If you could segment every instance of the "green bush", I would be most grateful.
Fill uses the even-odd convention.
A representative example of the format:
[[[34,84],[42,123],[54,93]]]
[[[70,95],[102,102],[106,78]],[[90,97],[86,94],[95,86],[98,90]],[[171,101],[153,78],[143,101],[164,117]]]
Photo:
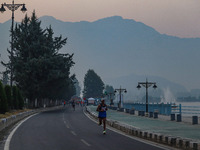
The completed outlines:
[[[17,94],[18,96],[18,90],[16,86],[13,86],[12,89],[12,100],[13,98],[14,109],[18,109],[19,107],[19,102]]]
[[[0,81],[0,113],[4,113],[8,111],[8,105],[6,96],[3,85]]]
[[[9,109],[13,109],[13,103],[11,91],[11,87],[9,85],[5,85],[5,87],[4,88],[7,99],[8,107]]]
[[[19,109],[23,109],[24,105],[24,100],[19,89],[18,90],[18,95],[17,93],[19,104]]]

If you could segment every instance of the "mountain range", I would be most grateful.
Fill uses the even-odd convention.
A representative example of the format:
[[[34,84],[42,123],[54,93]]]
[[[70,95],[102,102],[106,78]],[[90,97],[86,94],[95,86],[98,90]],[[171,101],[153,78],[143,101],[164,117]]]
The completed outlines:
[[[72,69],[72,73],[76,74],[79,81],[82,83],[84,76],[88,69],[93,69],[101,77],[105,84],[111,85],[115,88],[119,88],[121,86],[125,88],[129,91],[127,94],[127,99],[133,99],[137,97],[138,93],[136,87],[138,82],[145,81],[147,77],[149,81],[156,82],[159,88],[156,93],[162,93],[163,96],[166,89],[170,89],[173,96],[180,92],[187,92],[187,89],[198,88],[200,84],[199,75],[200,77],[200,71],[199,67],[200,61],[199,57],[200,55],[200,38],[181,38],[164,34],[161,34],[154,29],[140,22],[137,22],[132,19],[125,19],[119,16],[114,16],[105,18],[92,22],[83,21],[79,22],[64,22],[56,19],[50,16],[45,16],[40,18],[42,27],[45,28],[51,26],[56,36],[61,35],[68,38],[66,46],[62,50],[61,52],[74,53],[74,60],[76,64]],[[0,45],[1,59],[5,62],[7,59],[7,54],[6,50],[9,46],[9,32],[11,21],[9,21],[0,24]],[[139,93],[145,93],[142,89]]]

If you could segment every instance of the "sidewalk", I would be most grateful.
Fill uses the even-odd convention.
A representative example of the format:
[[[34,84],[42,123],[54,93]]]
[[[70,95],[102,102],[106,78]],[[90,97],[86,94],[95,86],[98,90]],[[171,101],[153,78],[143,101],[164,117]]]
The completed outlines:
[[[127,113],[121,112],[119,112],[115,110],[108,110],[107,114],[107,118],[112,120],[120,122],[125,124],[130,125],[140,130],[155,133],[159,133],[159,134],[171,136],[178,137],[186,139],[190,139],[199,143],[200,141],[200,125],[193,125],[190,123],[186,122],[182,122],[170,121],[170,116],[165,116],[159,115],[157,119],[150,118],[146,117],[143,117],[135,115],[131,115]],[[90,110],[97,113],[96,110],[96,106],[89,106]]]

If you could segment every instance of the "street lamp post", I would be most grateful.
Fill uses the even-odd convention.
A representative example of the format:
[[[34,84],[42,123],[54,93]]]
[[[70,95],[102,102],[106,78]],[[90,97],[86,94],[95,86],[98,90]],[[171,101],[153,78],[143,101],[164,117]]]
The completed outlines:
[[[120,88],[119,89],[115,89],[115,94],[118,90],[119,94],[119,98],[120,98],[118,105],[118,108],[121,108],[121,101],[122,97],[121,99],[122,95],[122,92],[125,92],[126,94],[127,90],[126,89],[122,89],[120,85]]]
[[[138,84],[137,88],[140,89],[141,87],[141,85],[146,88],[146,113],[148,113],[148,89],[152,84],[153,86],[153,88],[156,89],[157,88],[156,83],[157,82],[148,82],[147,78],[146,81],[147,82],[138,82]]]
[[[113,101],[112,96],[116,95],[112,92],[105,92],[105,96],[106,94],[110,100],[110,106],[113,105]]]
[[[16,4],[15,5],[14,0],[12,2],[12,4],[5,4],[7,3],[1,4],[0,12],[2,13],[7,10],[3,7],[7,7],[11,12],[12,10],[12,18],[11,33],[11,52],[10,65],[11,63],[10,68],[10,85],[12,88],[13,76],[13,67],[12,63],[13,57],[13,40],[14,36],[13,36],[14,20],[14,11],[16,10],[21,6],[22,6],[21,10],[23,13],[28,10],[26,9],[25,4]]]

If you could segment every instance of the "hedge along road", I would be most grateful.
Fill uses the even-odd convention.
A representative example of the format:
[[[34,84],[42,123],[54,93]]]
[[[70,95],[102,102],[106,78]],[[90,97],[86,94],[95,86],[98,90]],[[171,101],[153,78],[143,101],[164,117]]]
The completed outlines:
[[[101,149],[108,150],[134,150],[159,150],[168,149],[168,148],[151,144],[153,143],[144,143],[144,141],[136,140],[112,131],[107,129],[107,134],[105,135],[102,134],[103,129],[95,123],[88,118],[83,112],[83,107],[78,107],[75,111],[69,106],[62,109],[45,112],[38,114],[26,119],[13,130],[8,138],[4,147],[4,150],[64,150],[68,149],[73,150],[103,150]]]

